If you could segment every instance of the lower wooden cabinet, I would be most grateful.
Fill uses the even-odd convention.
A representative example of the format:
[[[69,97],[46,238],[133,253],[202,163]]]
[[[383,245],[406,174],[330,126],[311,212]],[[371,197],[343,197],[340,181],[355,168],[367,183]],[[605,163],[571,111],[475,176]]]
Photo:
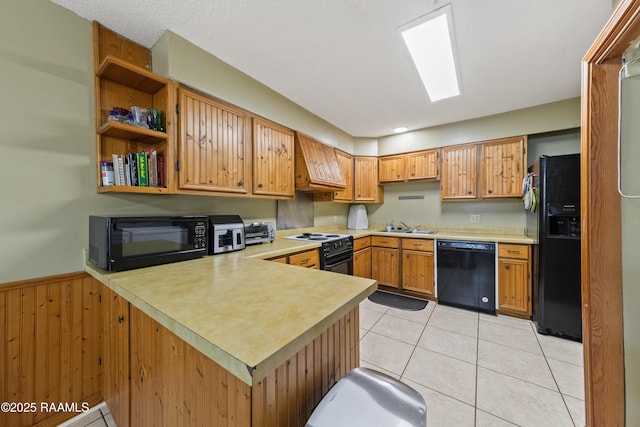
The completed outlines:
[[[103,353],[102,358],[103,370],[102,393],[117,426],[126,427],[130,425],[130,365],[130,303],[106,286],[101,285],[103,312]]]
[[[399,246],[400,238],[381,236],[372,236],[371,241],[372,248],[371,253],[371,278],[377,280],[382,285],[398,288],[400,287],[399,274],[400,265]]]
[[[354,239],[353,270],[353,275],[358,277],[371,278],[371,246],[371,238],[369,236],[361,238]]]
[[[531,249],[530,245],[502,244],[498,244],[498,313],[505,314],[525,318],[531,318],[531,260],[530,253]]]
[[[425,296],[435,297],[434,272],[435,265],[434,264],[434,241],[425,239],[402,239],[402,289],[420,293]]]
[[[306,251],[290,255],[289,256],[289,264],[314,269],[320,269],[319,251],[316,249]]]
[[[275,257],[273,258],[269,258],[268,261],[271,261],[279,263],[287,264],[288,262],[288,258],[285,254],[284,256]]]
[[[318,249],[313,249],[305,251],[276,257],[267,259],[267,260],[280,263],[300,266],[308,268],[316,269],[320,269],[320,264],[319,253]]]

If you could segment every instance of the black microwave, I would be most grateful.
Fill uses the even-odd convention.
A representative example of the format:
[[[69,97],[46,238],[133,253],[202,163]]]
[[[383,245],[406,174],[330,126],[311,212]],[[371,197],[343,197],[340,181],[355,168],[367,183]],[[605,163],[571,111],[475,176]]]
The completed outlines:
[[[168,216],[134,217],[89,216],[89,262],[102,269],[109,271],[121,271],[202,257],[207,254],[207,216]]]

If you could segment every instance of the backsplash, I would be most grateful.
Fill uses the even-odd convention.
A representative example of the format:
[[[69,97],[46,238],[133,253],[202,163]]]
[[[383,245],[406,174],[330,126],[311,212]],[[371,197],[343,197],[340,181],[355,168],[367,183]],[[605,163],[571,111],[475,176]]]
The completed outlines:
[[[440,185],[439,181],[389,184],[385,186],[385,202],[381,205],[367,205],[369,224],[385,224],[390,220],[397,222],[404,222],[411,226],[418,225],[425,227],[431,226],[476,229],[483,229],[492,227],[524,229],[526,222],[526,212],[520,199],[514,199],[485,202],[440,202]],[[471,215],[479,215],[480,223],[471,223]],[[400,200],[400,196],[423,196],[423,198],[413,198]]]

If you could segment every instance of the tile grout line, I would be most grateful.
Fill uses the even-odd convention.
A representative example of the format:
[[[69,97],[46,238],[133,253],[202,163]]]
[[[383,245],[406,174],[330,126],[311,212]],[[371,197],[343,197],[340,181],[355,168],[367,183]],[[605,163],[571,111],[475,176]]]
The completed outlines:
[[[475,371],[476,375],[475,376],[475,383],[474,404],[474,426],[477,426],[478,398],[478,382],[479,360],[479,353],[480,331],[480,317],[478,313],[477,327],[476,330],[477,334],[476,339],[476,354]]]
[[[537,342],[540,347],[544,357],[545,362],[550,372],[554,382],[562,399],[562,401],[574,427],[577,427],[573,416],[568,406],[565,396],[562,392],[555,375],[547,359],[547,356],[541,343],[540,342],[537,332],[534,327],[532,322],[531,326],[535,336]]]
[[[425,332],[427,326],[435,309],[435,305],[434,307],[431,311],[431,312],[428,316],[427,320],[424,325],[421,333],[417,340],[415,345],[413,345],[413,348],[400,376],[400,379],[402,379],[405,373],[409,363],[414,355],[420,341],[420,340]]]

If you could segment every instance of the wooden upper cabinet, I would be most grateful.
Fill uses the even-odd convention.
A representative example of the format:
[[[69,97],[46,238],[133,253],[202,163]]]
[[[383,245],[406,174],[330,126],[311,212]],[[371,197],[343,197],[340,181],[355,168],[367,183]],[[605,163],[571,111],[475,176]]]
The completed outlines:
[[[434,150],[429,150],[412,153],[407,154],[407,180],[430,179],[437,179],[439,176],[439,149],[432,149]]]
[[[519,136],[517,137],[502,139],[484,143],[481,146],[481,155],[482,165],[481,169],[482,195],[483,198],[522,197],[522,182],[526,173],[526,160],[527,136]]]
[[[378,157],[354,156],[354,193],[353,202],[361,202],[382,203],[383,197],[383,191],[378,182]]]
[[[384,156],[379,158],[379,183],[389,182],[404,181],[406,178],[406,165],[407,155],[394,155],[392,156]]]
[[[442,152],[441,195],[441,200],[470,199],[475,199],[477,196],[477,160],[478,144],[470,144],[466,145],[443,147]]]
[[[350,202],[353,198],[353,156],[348,153],[336,149],[335,152],[340,169],[345,180],[346,186],[344,190],[334,192],[333,200]]]
[[[339,166],[334,147],[323,143],[313,138],[296,131],[295,148],[295,188],[303,190],[320,190],[339,191],[345,189],[346,183]]]
[[[437,179],[439,176],[439,149],[426,150],[398,155],[383,156],[379,158],[379,183],[427,179]]]
[[[294,179],[294,134],[291,130],[259,118],[253,118],[253,194],[293,198],[295,194]]]
[[[180,105],[179,122],[180,133],[179,146],[179,159],[180,163],[179,184],[181,189],[242,193],[247,193],[247,170],[246,155],[247,117],[243,112],[215,102],[180,87],[179,92]]]

